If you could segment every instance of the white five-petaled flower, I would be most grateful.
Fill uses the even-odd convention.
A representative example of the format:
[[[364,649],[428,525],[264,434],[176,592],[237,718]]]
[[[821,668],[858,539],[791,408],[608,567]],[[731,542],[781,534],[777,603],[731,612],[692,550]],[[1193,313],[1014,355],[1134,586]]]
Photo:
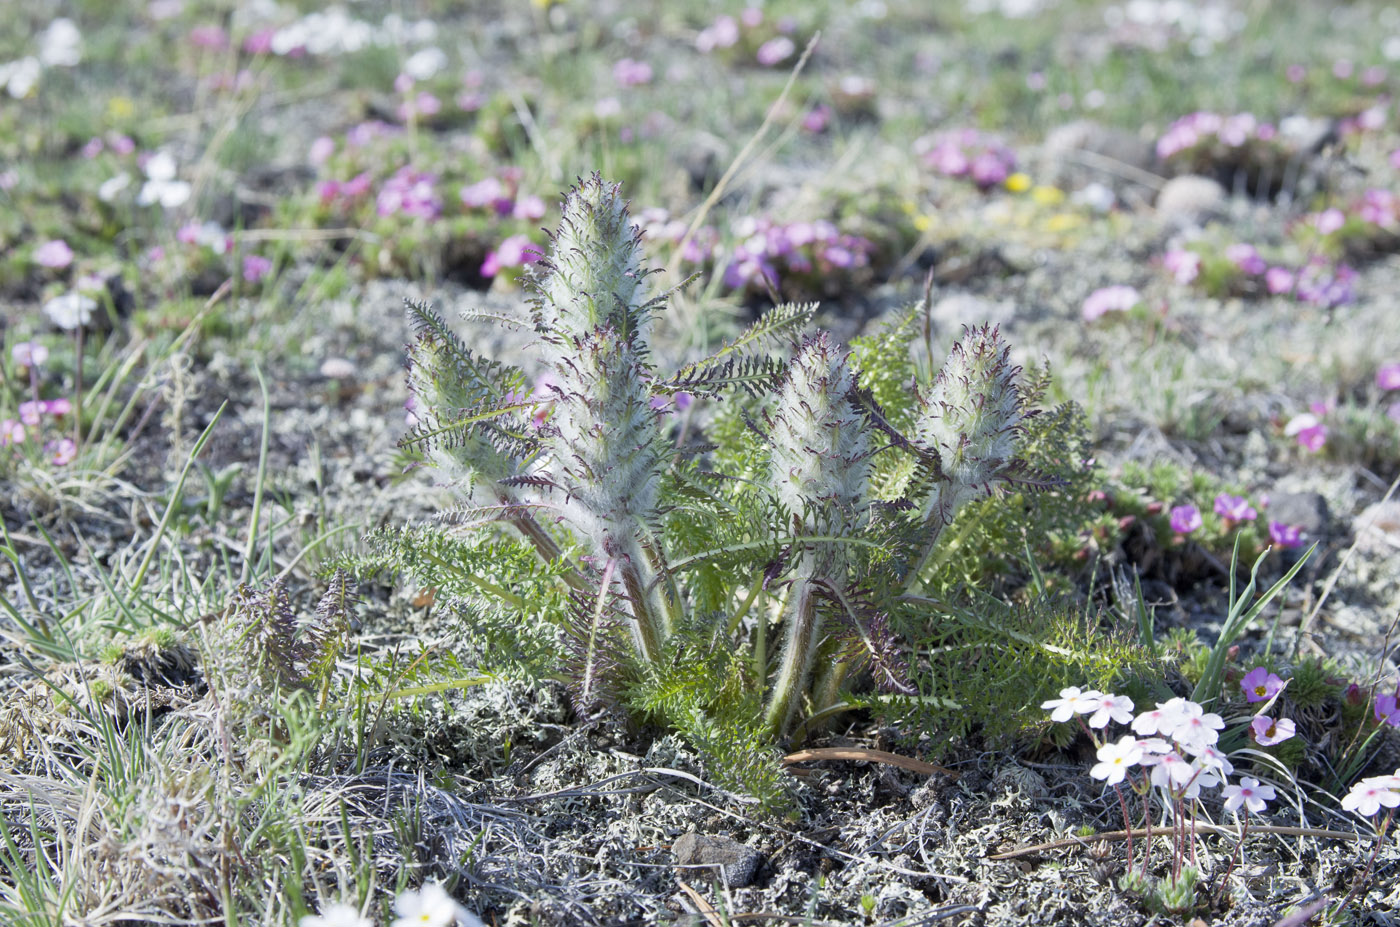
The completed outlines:
[[[1078,687],[1069,687],[1061,690],[1059,699],[1048,700],[1042,703],[1042,709],[1052,710],[1052,722],[1067,722],[1075,713],[1086,714],[1099,710],[1102,693],[1095,690],[1083,691]]]
[[[1182,722],[1192,714],[1200,714],[1202,710],[1199,705],[1177,696],[1165,703],[1158,703],[1156,708],[1139,714],[1132,724],[1132,729],[1136,734],[1147,735],[1159,734],[1165,737],[1172,737]]]
[[[361,915],[357,907],[344,903],[334,903],[324,907],[320,914],[303,916],[298,923],[300,927],[373,927],[373,921]]]
[[[1173,736],[1189,753],[1198,754],[1218,741],[1220,731],[1224,726],[1224,721],[1217,713],[1198,713],[1189,714],[1182,719],[1173,732]]]
[[[76,291],[71,291],[47,301],[43,307],[43,311],[55,325],[63,329],[72,331],[89,324],[93,310],[97,307],[96,301],[91,298]]]
[[[394,910],[399,916],[391,923],[391,927],[450,927],[455,924],[461,927],[484,927],[483,921],[469,912],[449,895],[440,883],[431,882],[425,884],[419,892],[408,891],[401,894],[395,899]]]
[[[189,183],[177,179],[177,168],[174,158],[167,151],[157,151],[146,161],[145,170],[148,178],[138,195],[138,204],[144,206],[158,203],[165,208],[172,209],[183,205],[189,198],[193,190]]]
[[[1250,812],[1261,812],[1268,802],[1274,800],[1276,796],[1275,790],[1271,785],[1263,784],[1251,777],[1243,777],[1237,785],[1226,785],[1222,791],[1225,810],[1235,812],[1243,805]]]
[[[1105,694],[1100,697],[1097,706],[1087,723],[1091,728],[1105,728],[1110,720],[1120,724],[1126,724],[1133,720],[1132,712],[1135,705],[1129,697],[1109,694]]]
[[[1089,772],[1094,779],[1103,779],[1109,785],[1115,785],[1123,781],[1127,771],[1142,760],[1144,753],[1143,749],[1132,735],[1124,735],[1118,742],[1105,744],[1099,748],[1096,755],[1099,761]]]
[[[1341,805],[1343,810],[1354,811],[1365,816],[1374,816],[1382,807],[1394,808],[1400,805],[1400,769],[1396,774],[1363,779],[1356,783],[1342,800]]]

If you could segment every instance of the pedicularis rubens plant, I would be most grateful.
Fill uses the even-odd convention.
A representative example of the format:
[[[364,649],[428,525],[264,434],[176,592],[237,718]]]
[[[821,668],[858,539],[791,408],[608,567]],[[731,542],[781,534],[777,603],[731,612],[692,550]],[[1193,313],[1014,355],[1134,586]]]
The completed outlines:
[[[464,504],[441,514],[440,524],[375,537],[382,558],[436,587],[473,631],[484,661],[567,680],[582,713],[618,706],[678,729],[709,756],[723,775],[760,793],[779,787],[771,746],[841,700],[845,688],[867,669],[886,687],[904,687],[901,659],[886,619],[921,589],[923,571],[944,530],[964,506],[1006,481],[1029,482],[1015,456],[1025,414],[1007,347],[993,328],[968,330],[933,381],[922,386],[911,427],[895,429],[866,389],[847,352],[824,334],[802,338],[786,363],[758,354],[767,345],[796,340],[811,307],[780,306],[714,355],[666,378],[648,358],[648,323],[666,297],[649,298],[639,234],[616,187],[594,176],[567,194],[558,231],[530,276],[533,318],[506,323],[533,327],[543,374],[532,390],[522,369],[479,358],[424,304],[407,309],[418,340],[410,347],[410,381],[417,424],[405,443],[424,451],[461,494]],[[689,400],[732,395],[739,415],[717,415],[703,445],[677,446],[698,428]],[[882,454],[911,459],[898,486],[875,493],[869,475]]]

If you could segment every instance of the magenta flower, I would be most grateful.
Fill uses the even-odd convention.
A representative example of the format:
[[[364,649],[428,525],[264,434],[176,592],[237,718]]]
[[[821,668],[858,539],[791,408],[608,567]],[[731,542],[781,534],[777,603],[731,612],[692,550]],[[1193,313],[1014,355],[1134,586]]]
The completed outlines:
[[[522,266],[538,261],[541,255],[526,235],[514,235],[503,240],[496,249],[488,253],[481,269],[482,276],[494,278],[502,269]]]
[[[1400,700],[1394,692],[1376,696],[1373,711],[1376,721],[1393,727],[1400,727]]]
[[[74,253],[68,244],[62,239],[48,241],[38,247],[34,253],[34,260],[42,266],[53,269],[62,269],[71,264],[74,258]]]
[[[75,458],[77,449],[74,441],[68,437],[54,441],[48,442],[45,446],[45,451],[51,454],[51,460],[53,464],[61,466],[68,464]]]
[[[765,67],[771,67],[781,63],[793,55],[796,50],[796,46],[792,39],[786,36],[780,35],[763,43],[756,52],[756,59],[759,64]]]
[[[819,104],[807,112],[804,116],[801,123],[803,130],[814,134],[818,134],[825,131],[828,126],[831,116],[831,108],[824,104]]]
[[[49,351],[47,347],[37,342],[21,342],[14,345],[11,350],[12,359],[17,366],[28,368],[37,368],[43,366],[49,355]]]
[[[989,151],[984,151],[976,156],[972,161],[969,168],[969,173],[975,183],[984,190],[1002,183],[1006,180],[1010,172],[1006,163],[995,154]]]
[[[244,52],[250,55],[266,54],[272,50],[273,40],[278,31],[273,28],[263,28],[249,34],[243,43],[242,48]]]
[[[1268,530],[1271,543],[1282,548],[1292,548],[1300,546],[1302,542],[1302,532],[1300,527],[1286,524],[1276,521],[1269,521]]]
[[[1252,275],[1258,275],[1264,273],[1267,265],[1254,246],[1246,243],[1237,243],[1229,246],[1225,249],[1225,257],[1233,263],[1243,272]]]
[[[1378,370],[1376,376],[1377,387],[1384,391],[1400,389],[1400,363],[1383,364]]]
[[[1214,512],[1229,521],[1238,522],[1254,520],[1257,516],[1257,511],[1250,506],[1246,498],[1241,496],[1232,496],[1221,492],[1214,500]]]
[[[242,271],[244,280],[249,283],[259,283],[272,268],[272,261],[264,256],[253,254],[243,256]]]
[[[1171,508],[1169,521],[1171,529],[1178,534],[1189,534],[1202,527],[1203,522],[1199,510],[1193,505],[1187,504]]]
[[[58,417],[71,413],[72,409],[72,404],[70,400],[66,398],[58,398],[44,402],[44,411],[48,414]]]
[[[1281,678],[1270,672],[1262,665],[1252,670],[1243,677],[1240,684],[1248,702],[1252,703],[1272,699],[1285,688],[1286,684]]]
[[[1265,273],[1265,283],[1269,293],[1275,295],[1291,292],[1295,283],[1295,276],[1293,272],[1283,267],[1275,266],[1269,268]]]
[[[1140,293],[1136,288],[1125,285],[1113,285],[1096,290],[1085,299],[1082,308],[1083,319],[1088,322],[1094,321],[1110,312],[1117,312],[1130,310],[1143,301]]]
[[[1292,719],[1281,718],[1276,721],[1268,716],[1258,715],[1251,722],[1251,730],[1256,743],[1262,746],[1271,746],[1282,742],[1296,735],[1296,724]]]
[[[1314,413],[1301,413],[1291,419],[1285,426],[1284,431],[1285,435],[1296,437],[1300,445],[1309,450],[1315,452],[1321,449],[1325,444],[1328,434],[1328,428],[1320,422]]]

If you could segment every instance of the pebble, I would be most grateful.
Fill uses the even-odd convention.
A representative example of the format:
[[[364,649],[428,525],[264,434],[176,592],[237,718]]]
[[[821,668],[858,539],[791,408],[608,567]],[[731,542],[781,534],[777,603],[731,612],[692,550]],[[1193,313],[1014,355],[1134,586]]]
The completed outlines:
[[[700,835],[692,830],[678,838],[673,845],[673,852],[679,867],[709,866],[721,870],[726,884],[732,889],[752,885],[764,861],[763,854],[757,850],[728,837]]]
[[[1167,181],[1158,194],[1155,207],[1160,218],[1170,223],[1183,225],[1198,224],[1204,219],[1223,210],[1228,200],[1228,193],[1221,184],[1210,178],[1197,175],[1184,175]]]

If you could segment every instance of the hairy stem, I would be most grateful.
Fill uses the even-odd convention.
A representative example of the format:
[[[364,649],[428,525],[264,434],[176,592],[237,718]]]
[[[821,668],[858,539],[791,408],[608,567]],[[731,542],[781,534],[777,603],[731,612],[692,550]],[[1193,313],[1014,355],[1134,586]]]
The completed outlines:
[[[813,583],[809,579],[803,578],[795,581],[800,584],[788,621],[788,628],[778,675],[773,686],[763,724],[772,736],[779,736],[788,725],[792,716],[797,710],[821,640]]]

